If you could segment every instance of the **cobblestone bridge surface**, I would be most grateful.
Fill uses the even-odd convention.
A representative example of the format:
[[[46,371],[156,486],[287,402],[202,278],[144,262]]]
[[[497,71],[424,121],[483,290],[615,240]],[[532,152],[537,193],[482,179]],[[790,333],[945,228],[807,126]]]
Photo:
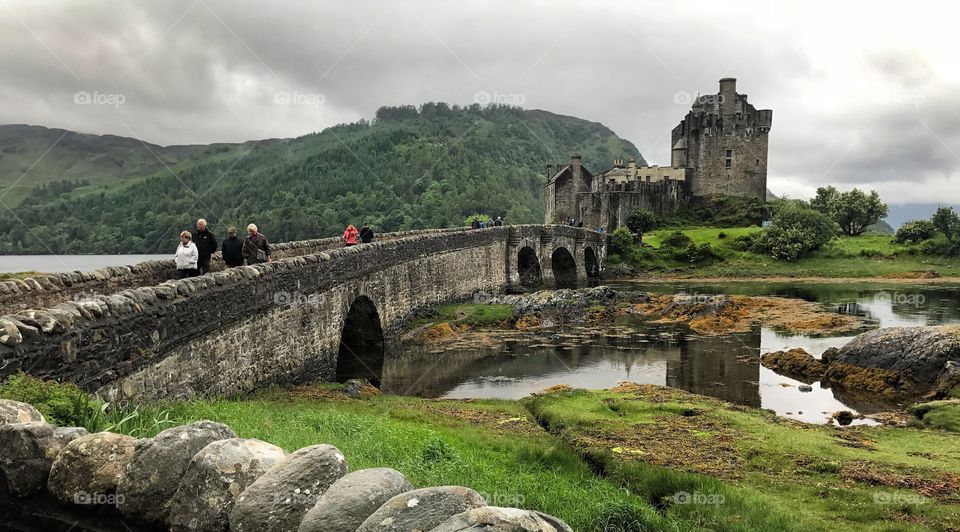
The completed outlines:
[[[469,298],[478,293],[537,286],[573,286],[599,274],[604,254],[605,236],[588,230],[564,226],[521,225],[472,230],[457,229],[427,230],[385,234],[374,243],[345,248],[340,237],[278,244],[271,263],[227,269],[215,258],[216,271],[201,277],[173,280],[173,261],[155,261],[82,273],[75,272],[0,283],[0,371],[4,375],[20,371],[47,378],[70,381],[115,401],[187,398],[204,395],[238,395],[268,384],[365,376],[376,380],[388,346],[411,315],[435,304]]]

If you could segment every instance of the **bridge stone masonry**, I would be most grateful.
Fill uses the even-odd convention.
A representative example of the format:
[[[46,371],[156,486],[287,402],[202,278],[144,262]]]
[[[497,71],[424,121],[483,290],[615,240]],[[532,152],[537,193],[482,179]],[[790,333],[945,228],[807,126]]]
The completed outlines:
[[[376,381],[399,333],[414,314],[440,303],[468,299],[479,293],[538,287],[572,287],[600,275],[606,236],[586,229],[548,225],[521,225],[472,230],[428,230],[384,235],[376,242],[347,248],[338,243],[318,252],[318,244],[288,247],[304,251],[264,264],[228,269],[193,278],[165,281],[150,286],[128,287],[116,293],[76,300],[68,299],[51,306],[29,310],[5,309],[0,321],[0,356],[3,375],[21,371],[38,376],[72,382],[117,403],[223,395],[233,397],[272,384],[342,380],[361,376]]]

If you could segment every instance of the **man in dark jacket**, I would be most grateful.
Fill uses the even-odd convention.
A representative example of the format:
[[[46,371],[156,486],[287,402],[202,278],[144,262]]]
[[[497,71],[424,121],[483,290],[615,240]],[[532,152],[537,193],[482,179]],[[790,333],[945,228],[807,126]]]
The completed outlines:
[[[368,225],[364,223],[361,228],[359,232],[359,236],[362,243],[366,244],[371,242],[374,237],[374,233],[372,229]]]
[[[244,258],[243,255],[243,241],[237,237],[238,233],[237,228],[231,226],[228,230],[228,237],[222,243],[221,249],[223,260],[227,267],[231,268],[243,265]]]
[[[217,251],[218,245],[215,236],[207,228],[207,224],[205,219],[199,219],[197,222],[197,229],[192,236],[192,242],[196,245],[198,253],[198,261],[197,268],[200,274],[210,273],[210,262],[212,254]]]

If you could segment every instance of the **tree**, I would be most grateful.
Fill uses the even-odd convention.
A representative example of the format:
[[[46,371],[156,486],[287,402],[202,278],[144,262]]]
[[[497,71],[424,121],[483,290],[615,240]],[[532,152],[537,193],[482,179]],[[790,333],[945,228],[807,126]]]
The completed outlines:
[[[954,211],[952,207],[940,207],[932,217],[931,220],[936,229],[943,233],[949,242],[955,243],[960,235],[960,216]]]
[[[815,197],[810,200],[809,205],[813,209],[824,214],[831,215],[831,209],[830,204],[839,193],[835,187],[831,186],[821,187],[817,189]]]
[[[754,245],[755,249],[768,253],[775,258],[788,261],[795,261],[807,254],[820,248],[826,244],[836,235],[837,225],[825,214],[801,205],[793,204],[785,204],[775,214],[770,227],[761,232]]]
[[[877,191],[871,191],[869,195],[856,188],[846,192],[838,192],[832,187],[820,187],[817,192],[817,196],[810,201],[810,205],[814,210],[828,215],[838,224],[842,232],[849,236],[857,236],[863,234],[871,226],[887,215],[888,206],[882,202]]]
[[[659,221],[656,215],[651,211],[644,209],[639,209],[631,213],[626,222],[627,226],[632,233],[644,233],[656,228],[659,224]]]
[[[930,239],[935,235],[937,228],[934,223],[928,220],[914,220],[907,222],[896,231],[895,238],[895,242],[902,244],[915,244]]]

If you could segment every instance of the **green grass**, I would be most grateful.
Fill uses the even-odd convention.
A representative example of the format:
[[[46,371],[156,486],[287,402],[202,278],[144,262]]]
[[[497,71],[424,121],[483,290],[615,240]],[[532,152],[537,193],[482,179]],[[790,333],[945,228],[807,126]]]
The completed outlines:
[[[760,231],[760,227],[715,228],[709,227],[692,227],[680,230],[697,244],[706,243],[724,260],[693,265],[666,259],[649,250],[636,250],[627,258],[611,257],[613,263],[618,259],[642,271],[705,277],[763,277],[778,276],[801,277],[872,277],[895,276],[916,271],[932,271],[942,276],[960,276],[960,259],[920,255],[914,247],[894,243],[892,237],[887,235],[865,235],[856,237],[838,236],[823,248],[796,262],[787,262],[763,255],[733,249],[730,244],[736,237]],[[678,229],[666,228],[644,234],[644,242],[658,248],[665,237]]]
[[[946,431],[914,428],[831,427],[811,426],[777,418],[767,411],[750,409],[668,388],[649,386],[620,391],[573,391],[534,396],[522,401],[474,400],[437,400],[392,396],[350,399],[334,383],[294,388],[271,388],[245,398],[204,400],[148,405],[99,417],[89,430],[109,430],[146,438],[170,426],[208,418],[231,426],[239,436],[269,441],[289,451],[324,442],[337,446],[347,457],[351,470],[387,466],[401,471],[415,485],[466,485],[482,493],[491,504],[536,509],[565,519],[575,530],[641,531],[646,530],[785,530],[922,530],[960,527],[960,505],[915,492],[910,482],[926,482],[934,488],[943,475],[960,473],[960,449],[955,435]],[[0,397],[30,400],[50,413],[61,397],[77,394],[76,388],[21,376],[0,387]],[[855,477],[856,471],[867,471],[873,476]]]
[[[957,392],[956,388],[952,393],[953,399],[935,401],[914,405],[911,409],[921,420],[925,426],[956,432],[960,432],[960,398],[956,398]]]
[[[960,473],[960,450],[956,436],[945,432],[902,428],[840,428],[804,425],[778,419],[762,411],[746,409],[683,392],[653,387],[634,393],[576,391],[539,396],[525,401],[532,412],[551,428],[553,433],[604,468],[608,477],[651,500],[666,499],[664,515],[692,522],[709,529],[744,530],[913,530],[956,528],[960,523],[960,505],[956,504],[955,491],[943,494],[954,502],[939,501],[908,488],[911,482],[921,483]],[[676,492],[698,493],[724,500],[723,504],[669,504]],[[675,460],[670,470],[650,464]],[[737,465],[731,471],[723,467],[731,462]]]
[[[490,304],[478,304],[469,302],[463,303],[441,304],[434,308],[429,316],[416,320],[411,325],[415,327],[437,322],[448,322],[452,324],[462,324],[477,327],[491,326],[501,324],[512,316],[513,309],[512,305]]]
[[[41,275],[40,272],[32,271],[28,271],[24,272],[0,272],[0,282],[8,280],[18,279],[22,280],[39,275]]]

